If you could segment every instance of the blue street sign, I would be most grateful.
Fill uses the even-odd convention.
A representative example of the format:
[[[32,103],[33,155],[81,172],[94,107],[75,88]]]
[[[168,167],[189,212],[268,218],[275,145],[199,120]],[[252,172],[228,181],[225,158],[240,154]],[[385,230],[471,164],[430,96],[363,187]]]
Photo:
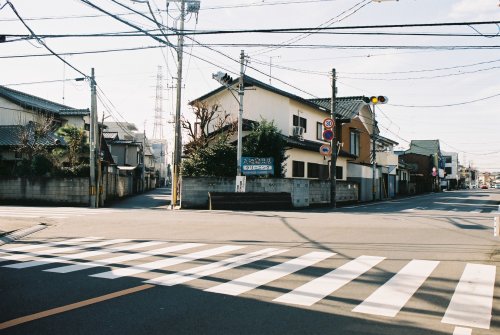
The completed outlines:
[[[262,158],[256,157],[242,157],[242,175],[274,175],[274,159],[271,157]]]

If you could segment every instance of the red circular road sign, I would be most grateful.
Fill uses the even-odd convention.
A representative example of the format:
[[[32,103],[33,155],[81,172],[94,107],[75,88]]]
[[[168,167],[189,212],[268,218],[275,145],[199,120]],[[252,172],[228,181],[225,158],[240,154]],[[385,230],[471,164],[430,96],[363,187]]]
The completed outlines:
[[[323,132],[323,139],[327,141],[329,141],[333,140],[334,136],[334,134],[333,130],[329,129],[325,129]]]
[[[319,150],[321,155],[322,155],[326,156],[331,154],[332,153],[331,146],[327,144],[325,144],[321,146]]]
[[[329,129],[333,128],[335,125],[335,121],[331,118],[325,118],[323,122],[323,124],[324,128]]]

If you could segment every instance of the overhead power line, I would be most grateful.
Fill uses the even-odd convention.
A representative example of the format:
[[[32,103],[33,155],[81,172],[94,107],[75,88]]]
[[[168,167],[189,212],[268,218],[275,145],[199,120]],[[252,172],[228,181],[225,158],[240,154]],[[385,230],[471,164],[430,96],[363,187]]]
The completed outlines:
[[[389,105],[398,107],[413,108],[434,108],[449,107],[463,105],[469,104],[494,98],[495,97],[500,96],[500,93],[489,96],[473,100],[456,103],[439,105],[410,105],[392,104],[390,103]]]
[[[486,25],[496,25],[500,24],[500,21],[476,21],[472,22],[452,22],[430,23],[401,24],[385,25],[370,25],[348,26],[320,27],[310,27],[288,28],[274,28],[229,30],[204,30],[193,31],[185,30],[183,35],[199,35],[222,34],[247,33],[257,33],[280,32],[296,32],[319,31],[349,30],[350,29],[354,30],[361,29],[378,29],[401,28],[433,27],[452,27],[463,26]]]
[[[13,4],[9,1],[4,5],[9,5],[14,13],[21,22],[32,35],[36,38],[39,43],[53,55],[57,57],[59,59],[64,63],[74,70],[79,73],[86,78],[90,77],[78,69],[59,55],[46,45],[44,41],[37,37],[36,33],[29,27],[17,11]]]

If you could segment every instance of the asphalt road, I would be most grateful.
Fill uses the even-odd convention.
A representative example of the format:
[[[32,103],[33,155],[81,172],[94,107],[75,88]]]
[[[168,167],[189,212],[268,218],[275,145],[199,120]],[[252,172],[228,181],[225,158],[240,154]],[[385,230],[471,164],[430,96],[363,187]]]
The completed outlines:
[[[166,190],[158,190],[113,207],[97,210],[78,208],[23,208],[14,210],[50,222],[51,226],[28,237],[1,247],[0,262],[0,334],[458,334],[500,334],[500,239],[493,236],[493,217],[499,216],[500,190],[448,192],[342,208],[336,210],[322,209],[280,212],[172,211],[165,206]]]

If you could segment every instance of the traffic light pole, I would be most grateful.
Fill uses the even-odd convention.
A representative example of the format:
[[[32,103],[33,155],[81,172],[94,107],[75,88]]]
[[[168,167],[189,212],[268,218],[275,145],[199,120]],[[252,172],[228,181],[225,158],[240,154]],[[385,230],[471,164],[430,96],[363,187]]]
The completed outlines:
[[[372,165],[373,163],[372,172],[372,200],[375,201],[376,199],[376,136],[377,122],[375,116],[375,104],[372,104],[373,125],[372,136]]]

